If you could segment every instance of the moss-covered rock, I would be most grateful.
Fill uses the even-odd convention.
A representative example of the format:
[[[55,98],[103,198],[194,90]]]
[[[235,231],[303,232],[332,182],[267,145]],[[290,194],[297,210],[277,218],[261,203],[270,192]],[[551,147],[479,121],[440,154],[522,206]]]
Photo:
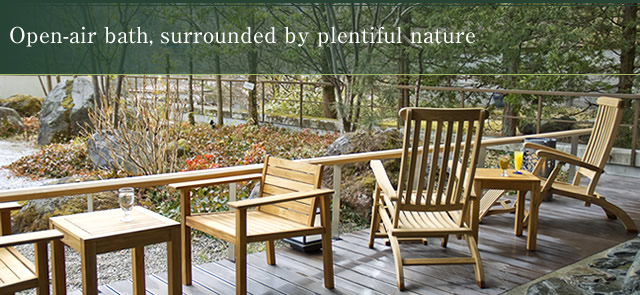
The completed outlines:
[[[93,88],[91,82],[82,78],[71,79],[60,83],[48,94],[43,103],[39,119],[39,131],[37,141],[39,145],[46,145],[53,142],[64,142],[75,136],[79,135],[82,128],[90,124],[89,114],[89,110],[94,107]]]
[[[89,195],[83,195],[79,196],[72,196],[24,201],[22,209],[16,212],[12,216],[12,232],[28,232],[48,229],[48,222],[50,217],[82,213],[87,211],[87,198]],[[93,197],[93,207],[95,211],[117,208],[119,207],[117,194],[113,192],[103,192],[101,193],[91,194]],[[57,183],[71,183],[76,181],[76,178],[68,177],[56,182]]]
[[[14,109],[4,107],[0,107],[0,138],[5,137],[12,136],[20,133],[24,131],[24,125],[20,116]]]
[[[5,107],[11,108],[17,111],[20,115],[24,117],[37,116],[41,109],[44,98],[23,94],[17,94],[5,99],[0,101],[0,106]]]

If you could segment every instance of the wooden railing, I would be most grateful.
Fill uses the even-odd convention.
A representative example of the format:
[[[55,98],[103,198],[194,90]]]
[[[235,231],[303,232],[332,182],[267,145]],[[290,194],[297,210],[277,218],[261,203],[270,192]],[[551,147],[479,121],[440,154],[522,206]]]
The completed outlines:
[[[89,194],[107,191],[113,191],[123,187],[133,187],[140,188],[166,185],[172,183],[218,178],[243,174],[261,172],[262,164],[249,165],[183,172],[102,180],[73,183],[14,189],[0,191],[0,202],[21,201],[66,196]],[[376,159],[396,159],[401,157],[401,149],[389,150],[313,158],[298,160],[333,167],[334,171],[333,177],[334,195],[332,199],[333,208],[340,208],[341,169],[343,165],[361,162],[366,162]],[[572,138],[572,153],[577,153],[577,137],[591,133],[591,129],[574,130],[548,133],[535,135],[495,138],[483,140],[480,154],[484,157],[486,148],[490,146],[519,143],[528,138],[537,138],[541,137],[550,138]],[[235,184],[230,184],[230,200],[234,200]],[[332,222],[334,236],[338,237],[338,222]],[[333,210],[332,220],[339,220],[340,210]],[[483,159],[478,165],[483,166]]]

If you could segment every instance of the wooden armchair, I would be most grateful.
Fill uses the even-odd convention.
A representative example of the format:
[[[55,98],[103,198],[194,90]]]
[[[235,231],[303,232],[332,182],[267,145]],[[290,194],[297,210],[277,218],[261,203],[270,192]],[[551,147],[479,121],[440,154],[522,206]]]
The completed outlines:
[[[0,219],[0,228],[2,228],[2,236],[0,236],[0,294],[12,294],[15,292],[33,288],[37,288],[37,294],[41,295],[45,294],[49,294],[49,271],[48,264],[47,243],[54,240],[60,240],[63,236],[58,230],[49,230],[29,233],[10,235],[10,211],[18,209],[21,206],[14,202],[8,203],[0,203],[0,214],[3,218]],[[35,257],[35,265],[19,253],[13,246],[28,243],[34,243]]]
[[[557,164],[547,179],[541,177],[542,192],[550,192],[554,194],[578,199],[584,201],[587,205],[595,204],[603,208],[608,218],[620,220],[628,231],[637,233],[637,228],[633,220],[624,210],[609,202],[602,196],[594,191],[608,159],[622,118],[623,110],[623,103],[620,99],[608,97],[601,97],[596,101],[599,106],[593,130],[582,158],[541,145],[530,143],[525,143],[525,148],[535,149],[539,160],[537,165],[534,169],[533,174],[538,175],[543,165],[547,159],[557,160]],[[564,164],[570,164],[578,167],[575,177],[571,183],[560,182],[555,179]],[[590,182],[585,186],[580,184],[582,177],[588,178]]]
[[[403,265],[456,264],[474,264],[476,282],[480,287],[484,287],[484,275],[481,261],[472,228],[465,220],[470,208],[471,186],[474,176],[482,134],[483,124],[488,114],[482,109],[447,109],[405,108],[400,111],[400,116],[405,120],[404,135],[398,188],[394,189],[380,160],[375,160],[370,162],[376,181],[373,205],[369,247],[373,247],[375,238],[389,238],[395,264],[398,289],[404,290]],[[402,258],[398,240],[434,237],[443,238],[442,246],[446,246],[448,235],[464,236],[469,248],[471,257],[428,258]]]
[[[320,189],[322,174],[322,165],[316,165],[275,158],[266,157],[262,174],[240,175],[208,180],[171,184],[170,187],[181,190],[182,236],[182,251],[183,284],[188,285],[192,284],[191,271],[191,227],[226,241],[235,245],[236,294],[246,294],[246,245],[251,242],[266,241],[267,251],[267,263],[275,266],[275,257],[274,240],[289,237],[317,234],[321,234],[324,270],[324,282],[326,288],[334,288],[333,266],[329,204],[328,196],[334,192],[329,189]],[[194,188],[250,180],[260,180],[259,198],[232,202],[227,204],[233,211],[192,215],[190,211],[190,190]],[[321,226],[314,226],[315,213],[318,206],[320,210]],[[254,206],[258,209],[248,210]]]

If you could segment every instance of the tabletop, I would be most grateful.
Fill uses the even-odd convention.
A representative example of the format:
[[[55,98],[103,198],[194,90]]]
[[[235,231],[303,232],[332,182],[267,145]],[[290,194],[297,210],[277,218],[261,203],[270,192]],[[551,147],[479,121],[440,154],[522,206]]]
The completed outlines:
[[[509,176],[500,176],[503,170],[495,168],[477,168],[475,173],[474,180],[498,180],[512,182],[519,182],[540,181],[540,179],[529,172],[525,170],[520,170],[521,174],[515,174],[513,169],[508,169],[507,172]]]
[[[82,240],[96,239],[105,237],[170,227],[180,225],[179,223],[163,216],[141,207],[136,206],[131,210],[132,221],[124,222],[120,220],[124,214],[121,209],[115,209],[91,212],[64,216],[53,217],[49,219],[56,227],[72,233]]]

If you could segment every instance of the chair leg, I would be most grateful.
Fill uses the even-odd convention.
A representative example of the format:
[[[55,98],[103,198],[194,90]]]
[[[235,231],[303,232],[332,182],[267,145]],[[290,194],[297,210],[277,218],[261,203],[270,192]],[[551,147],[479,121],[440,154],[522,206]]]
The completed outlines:
[[[181,227],[181,238],[182,270],[182,283],[185,285],[192,285],[192,263],[191,240],[191,228],[187,226],[183,223]]]
[[[47,241],[43,242],[39,242],[35,244],[35,261],[36,273],[38,277],[38,281],[37,292],[38,295],[49,295],[49,273],[48,262],[47,245]]]
[[[380,190],[378,186],[377,185],[374,194],[372,209],[372,215],[371,222],[369,239],[368,246],[369,248],[373,248],[374,244],[375,234],[378,232],[380,224],[380,215],[378,209],[379,211],[379,198]]]
[[[325,288],[332,289],[334,288],[334,282],[333,263],[332,240],[330,232],[326,231],[322,236],[322,250],[323,262],[324,278],[324,282]]]
[[[484,273],[482,263],[477,245],[473,235],[467,234],[465,237],[472,257],[475,261],[474,265],[476,281],[477,285],[481,288],[485,288]]]
[[[246,244],[242,245],[236,245],[235,249],[235,253],[236,281],[236,295],[243,295],[247,293],[247,277],[246,254]]]
[[[598,198],[592,198],[591,203],[595,204],[601,207],[607,213],[615,216],[622,222],[628,232],[638,232],[635,222],[631,218],[626,212],[617,206],[607,201],[602,197]]]
[[[401,254],[397,237],[392,236],[389,233],[389,240],[392,250],[395,263],[396,273],[397,285],[399,290],[401,291],[405,289],[404,280],[403,270],[403,266]]]
[[[275,251],[274,242],[273,240],[270,240],[266,241],[266,248],[267,264],[270,265],[275,265],[276,263]]]
[[[445,248],[447,247],[449,235],[447,235],[443,237],[441,241],[441,245],[444,249]]]

